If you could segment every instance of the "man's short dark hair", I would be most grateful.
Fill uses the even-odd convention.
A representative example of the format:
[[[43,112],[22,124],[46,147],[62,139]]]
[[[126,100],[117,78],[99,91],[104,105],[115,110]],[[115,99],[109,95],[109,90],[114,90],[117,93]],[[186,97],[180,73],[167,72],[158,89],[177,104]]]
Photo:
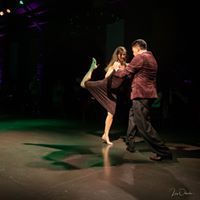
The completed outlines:
[[[132,42],[132,47],[135,46],[139,46],[142,50],[146,50],[147,48],[147,43],[142,39],[138,39]]]

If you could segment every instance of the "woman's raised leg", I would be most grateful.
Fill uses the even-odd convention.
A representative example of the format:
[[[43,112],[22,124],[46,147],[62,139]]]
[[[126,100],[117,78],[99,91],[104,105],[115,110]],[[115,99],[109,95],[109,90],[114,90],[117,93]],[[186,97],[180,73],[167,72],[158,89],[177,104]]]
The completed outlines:
[[[92,58],[92,62],[90,67],[88,71],[83,78],[80,84],[81,87],[85,88],[85,82],[91,79],[92,74],[94,70],[98,67],[96,61],[96,59],[94,58]]]

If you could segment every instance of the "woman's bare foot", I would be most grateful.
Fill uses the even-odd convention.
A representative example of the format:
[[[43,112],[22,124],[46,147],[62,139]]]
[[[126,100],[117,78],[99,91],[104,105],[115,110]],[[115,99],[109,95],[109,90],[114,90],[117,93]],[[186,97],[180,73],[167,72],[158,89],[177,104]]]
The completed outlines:
[[[112,145],[114,143],[110,142],[109,137],[106,137],[104,133],[102,136],[102,140],[108,144],[108,145]]]
[[[94,69],[93,70],[97,68],[98,66],[95,58],[93,56],[92,61],[90,68],[90,69]]]

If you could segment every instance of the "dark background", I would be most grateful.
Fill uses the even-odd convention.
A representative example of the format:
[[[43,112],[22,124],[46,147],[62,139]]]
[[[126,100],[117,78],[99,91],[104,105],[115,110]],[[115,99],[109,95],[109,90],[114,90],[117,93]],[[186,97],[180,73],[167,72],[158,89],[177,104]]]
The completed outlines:
[[[93,120],[104,119],[105,111],[91,96],[86,90],[80,88],[79,83],[90,66],[91,58],[95,57],[100,65],[94,74],[93,78],[102,79],[104,74],[104,69],[113,51],[117,46],[122,45],[128,49],[128,61],[132,59],[131,42],[141,37],[147,41],[149,50],[153,52],[159,64],[158,79],[158,89],[161,99],[153,108],[153,112],[156,123],[165,126],[171,125],[176,127],[197,128],[200,120],[198,77],[198,56],[196,52],[199,36],[197,32],[198,27],[197,6],[192,2],[164,1],[166,2],[154,1],[112,0],[61,1],[51,0],[47,1],[25,0],[20,5],[20,1],[0,0],[0,10],[4,10],[4,15],[0,17],[0,112],[1,116],[10,115],[45,116],[69,117],[84,120]],[[128,89],[124,86],[120,92],[117,116],[118,121],[126,122],[129,105],[128,95],[124,92]],[[12,13],[6,13],[6,8],[10,9]]]

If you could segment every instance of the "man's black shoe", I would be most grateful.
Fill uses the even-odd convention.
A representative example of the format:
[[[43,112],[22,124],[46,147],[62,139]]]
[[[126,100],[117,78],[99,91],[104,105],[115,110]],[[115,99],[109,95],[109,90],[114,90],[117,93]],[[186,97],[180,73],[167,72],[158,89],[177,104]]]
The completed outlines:
[[[172,160],[172,155],[171,154],[163,156],[155,154],[156,155],[151,155],[149,158],[154,161],[158,161],[167,160]]]

